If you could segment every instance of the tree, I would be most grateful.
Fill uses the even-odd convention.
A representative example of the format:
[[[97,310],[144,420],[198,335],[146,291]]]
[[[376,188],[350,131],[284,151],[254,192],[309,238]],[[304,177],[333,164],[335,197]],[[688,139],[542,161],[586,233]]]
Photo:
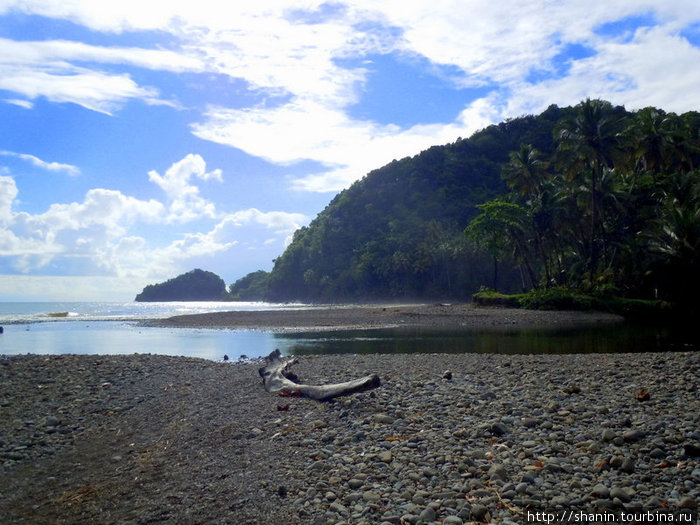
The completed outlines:
[[[622,117],[625,112],[614,108],[609,102],[588,99],[577,106],[577,111],[573,116],[564,118],[555,128],[555,136],[559,142],[558,149],[560,160],[569,176],[573,181],[580,180],[588,187],[590,202],[589,206],[590,219],[588,235],[588,263],[590,279],[592,283],[599,265],[600,243],[603,237],[601,206],[603,197],[602,192],[602,183],[605,171],[613,168],[616,159],[622,151],[619,136],[622,126]]]
[[[541,153],[529,144],[522,144],[519,150],[509,154],[509,161],[504,167],[502,174],[503,178],[511,189],[515,191],[519,196],[529,200],[536,197],[540,192],[541,186],[545,179],[545,164],[541,159]]]
[[[528,222],[528,213],[522,206],[500,199],[496,199],[476,206],[481,212],[470,222],[465,231],[468,238],[478,245],[484,248],[493,258],[493,289],[498,290],[498,269],[499,261],[512,254],[523,262],[529,269],[531,284],[535,286],[534,274],[530,265],[525,246],[525,230]]]

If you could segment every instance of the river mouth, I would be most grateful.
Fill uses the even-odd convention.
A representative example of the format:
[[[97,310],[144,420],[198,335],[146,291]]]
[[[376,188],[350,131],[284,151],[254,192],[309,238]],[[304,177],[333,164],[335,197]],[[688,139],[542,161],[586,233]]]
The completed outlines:
[[[196,357],[215,360],[264,357],[277,347],[285,355],[361,354],[441,353],[530,354],[632,353],[639,352],[694,351],[700,346],[695,332],[686,327],[646,326],[621,324],[586,327],[528,328],[435,328],[407,327],[327,330],[219,329],[144,327],[133,322],[117,321],[56,321],[42,323],[7,325],[0,339],[0,355],[33,354],[90,354],[107,355],[140,353]]]
[[[612,326],[588,327],[567,327],[532,329],[519,328],[479,329],[424,328],[408,327],[357,330],[313,331],[274,334],[286,354],[302,355],[344,353],[450,353],[513,354],[570,354],[593,353],[625,353],[679,351],[692,351],[698,349],[698,337],[690,331],[679,327],[643,326],[631,324],[621,324]]]

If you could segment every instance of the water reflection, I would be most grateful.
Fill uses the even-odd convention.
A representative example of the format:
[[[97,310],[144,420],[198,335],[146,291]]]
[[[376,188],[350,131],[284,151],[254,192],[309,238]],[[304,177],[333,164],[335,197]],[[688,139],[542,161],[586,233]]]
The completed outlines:
[[[644,327],[623,325],[588,328],[566,328],[542,330],[458,330],[403,328],[276,334],[280,349],[289,354],[376,353],[483,353],[528,354],[604,353],[615,352],[651,352],[694,349],[693,342],[676,330],[662,327]]]

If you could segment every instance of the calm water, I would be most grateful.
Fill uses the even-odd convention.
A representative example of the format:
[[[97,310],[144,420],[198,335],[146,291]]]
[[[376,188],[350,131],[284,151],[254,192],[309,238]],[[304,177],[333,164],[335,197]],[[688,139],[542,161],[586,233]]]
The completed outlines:
[[[39,354],[89,353],[96,354],[118,354],[145,353],[188,356],[219,360],[225,355],[234,360],[244,355],[250,357],[264,356],[277,347],[285,354],[377,353],[405,353],[409,352],[450,353],[456,352],[525,354],[540,353],[587,353],[695,350],[698,344],[697,337],[689,331],[651,326],[622,326],[581,329],[534,330],[435,330],[406,328],[315,332],[277,332],[257,330],[223,330],[152,328],[139,327],[136,323],[140,319],[164,317],[185,313],[202,313],[206,311],[293,308],[305,308],[305,305],[275,305],[259,303],[0,303],[0,323],[4,328],[4,334],[0,335],[0,355],[32,353]]]

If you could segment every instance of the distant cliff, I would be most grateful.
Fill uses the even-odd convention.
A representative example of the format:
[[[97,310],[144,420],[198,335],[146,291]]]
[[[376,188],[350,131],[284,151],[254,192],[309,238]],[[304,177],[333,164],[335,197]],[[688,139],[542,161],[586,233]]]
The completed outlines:
[[[136,296],[135,301],[140,302],[171,301],[213,301],[224,300],[228,298],[225,282],[217,275],[211,272],[198,269],[193,270],[162,283],[147,285],[140,294]]]

